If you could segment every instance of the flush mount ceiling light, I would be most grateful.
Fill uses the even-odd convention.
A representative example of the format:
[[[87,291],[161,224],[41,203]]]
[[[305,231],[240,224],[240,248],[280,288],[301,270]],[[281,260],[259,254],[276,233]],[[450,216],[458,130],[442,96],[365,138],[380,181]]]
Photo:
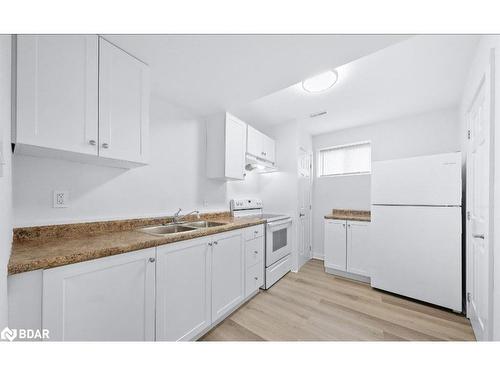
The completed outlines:
[[[305,91],[312,93],[318,93],[327,90],[333,86],[337,82],[338,78],[338,73],[334,70],[332,71],[328,71],[302,81],[302,86]]]

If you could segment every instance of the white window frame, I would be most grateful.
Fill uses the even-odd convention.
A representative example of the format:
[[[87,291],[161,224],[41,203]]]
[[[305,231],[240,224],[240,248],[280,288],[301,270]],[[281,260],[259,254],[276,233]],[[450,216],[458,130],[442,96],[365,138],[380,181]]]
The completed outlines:
[[[372,166],[371,154],[372,152],[372,144],[371,140],[363,141],[345,144],[326,147],[318,149],[316,157],[317,163],[317,178],[343,177],[344,176],[354,176],[369,175],[371,174]],[[365,144],[370,144],[370,171],[366,172],[341,173],[325,175],[321,175],[322,170],[321,161],[321,152],[327,150],[332,150],[360,145],[364,145]]]

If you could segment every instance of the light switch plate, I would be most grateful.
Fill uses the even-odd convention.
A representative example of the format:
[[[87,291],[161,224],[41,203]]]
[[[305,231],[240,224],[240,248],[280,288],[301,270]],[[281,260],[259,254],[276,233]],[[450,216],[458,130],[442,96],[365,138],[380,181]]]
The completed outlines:
[[[61,190],[56,190],[54,191],[53,192],[53,207],[56,208],[64,208],[68,207],[69,203],[69,191]]]

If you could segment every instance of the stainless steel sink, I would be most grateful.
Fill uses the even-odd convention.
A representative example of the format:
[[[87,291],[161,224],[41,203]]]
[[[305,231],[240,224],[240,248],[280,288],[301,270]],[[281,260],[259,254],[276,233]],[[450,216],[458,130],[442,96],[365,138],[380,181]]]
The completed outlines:
[[[139,229],[141,232],[153,235],[160,236],[170,235],[184,232],[193,231],[198,229],[194,227],[190,227],[183,225],[159,225],[161,226],[147,227]]]
[[[215,227],[225,225],[225,223],[214,222],[210,221],[198,221],[194,222],[188,222],[184,224],[183,225],[187,227],[200,228],[204,228]]]

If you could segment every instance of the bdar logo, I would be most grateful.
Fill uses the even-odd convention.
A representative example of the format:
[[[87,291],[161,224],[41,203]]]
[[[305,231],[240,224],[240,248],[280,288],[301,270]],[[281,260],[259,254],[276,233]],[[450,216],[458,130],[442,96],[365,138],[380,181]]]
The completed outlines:
[[[6,340],[13,341],[17,336],[17,330],[13,329],[8,328],[10,327],[6,327],[1,331],[0,336],[1,340]]]

